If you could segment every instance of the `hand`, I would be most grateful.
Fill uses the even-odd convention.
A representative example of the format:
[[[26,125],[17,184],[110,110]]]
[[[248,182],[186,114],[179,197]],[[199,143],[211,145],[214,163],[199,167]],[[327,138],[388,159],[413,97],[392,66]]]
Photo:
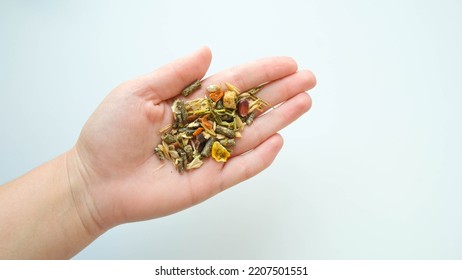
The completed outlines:
[[[205,87],[211,84],[229,82],[244,91],[265,82],[269,82],[258,96],[272,105],[282,104],[275,109],[256,119],[253,125],[246,127],[234,150],[231,158],[225,163],[219,163],[211,159],[206,160],[201,168],[179,174],[171,162],[161,162],[153,152],[154,147],[161,141],[159,131],[163,127],[173,121],[171,105],[183,88],[195,80],[203,78],[211,62],[211,51],[205,47],[192,54],[167,65],[149,74],[124,83],[113,90],[105,99],[86,123],[75,146],[67,155],[68,170],[73,197],[84,224],[89,232],[102,231],[121,223],[159,217],[179,211],[198,203],[232,186],[257,174],[270,165],[283,145],[282,137],[276,133],[298,118],[311,107],[311,98],[304,92],[315,86],[315,78],[310,71],[297,71],[297,65],[291,58],[283,57],[266,58],[227,70],[207,78],[202,83],[202,89],[192,94],[189,98],[204,97]]]

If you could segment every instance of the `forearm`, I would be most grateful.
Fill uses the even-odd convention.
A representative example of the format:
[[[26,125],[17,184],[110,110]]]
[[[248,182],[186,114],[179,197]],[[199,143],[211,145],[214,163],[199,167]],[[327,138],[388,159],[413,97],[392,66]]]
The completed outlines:
[[[79,211],[78,202],[70,187],[71,178],[68,174],[69,167],[67,163],[70,151],[36,168],[23,176],[0,187],[0,259],[57,259],[70,258],[82,249],[97,237],[99,233],[88,230],[85,219]]]

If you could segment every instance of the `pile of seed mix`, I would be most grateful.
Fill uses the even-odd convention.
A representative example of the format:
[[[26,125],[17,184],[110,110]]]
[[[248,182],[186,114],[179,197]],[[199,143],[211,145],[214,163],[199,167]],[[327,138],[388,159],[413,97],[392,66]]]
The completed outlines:
[[[269,105],[255,95],[264,87],[261,85],[241,93],[239,89],[231,84],[225,82],[226,88],[219,85],[211,85],[207,87],[207,97],[190,100],[176,99],[172,106],[174,123],[161,130],[161,143],[156,146],[154,150],[159,159],[172,161],[180,174],[186,170],[198,168],[202,165],[205,158],[211,157],[220,162],[226,162],[230,155],[236,143],[235,139],[241,137],[241,131],[248,125],[252,124],[257,110],[262,111],[264,107]],[[201,87],[201,82],[197,80],[181,92],[185,97]]]

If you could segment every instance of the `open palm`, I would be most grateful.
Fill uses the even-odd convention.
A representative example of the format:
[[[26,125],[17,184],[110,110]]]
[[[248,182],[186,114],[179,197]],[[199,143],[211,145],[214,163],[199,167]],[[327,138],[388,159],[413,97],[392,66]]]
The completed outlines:
[[[73,151],[75,170],[81,183],[73,186],[75,192],[84,193],[87,207],[96,223],[101,227],[107,228],[121,223],[158,217],[176,212],[205,200],[223,190],[255,175],[270,165],[284,143],[277,132],[295,120],[311,107],[311,99],[305,92],[315,86],[315,77],[308,71],[297,71],[297,65],[292,59],[285,57],[275,57],[262,59],[221,72],[203,80],[203,88],[211,84],[229,82],[244,91],[263,83],[269,82],[259,94],[260,98],[273,105],[281,105],[256,119],[253,125],[246,128],[238,141],[231,158],[225,164],[208,159],[201,168],[179,174],[171,162],[161,162],[153,152],[153,148],[161,141],[159,130],[173,120],[171,105],[181,91],[194,80],[203,78],[211,62],[211,54],[209,49],[204,47],[191,55],[173,62],[149,74],[124,83],[110,93],[87,122]],[[203,89],[193,94],[188,98],[203,97],[206,93]]]

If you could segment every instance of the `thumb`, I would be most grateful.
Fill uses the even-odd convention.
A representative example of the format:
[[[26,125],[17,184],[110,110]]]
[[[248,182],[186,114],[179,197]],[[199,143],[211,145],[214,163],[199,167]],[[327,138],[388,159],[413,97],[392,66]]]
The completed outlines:
[[[203,78],[210,65],[212,56],[211,51],[208,47],[204,46],[191,54],[176,60],[142,77],[143,81],[152,90],[152,96],[151,96],[155,103],[171,98],[177,95],[187,86],[195,81]]]

